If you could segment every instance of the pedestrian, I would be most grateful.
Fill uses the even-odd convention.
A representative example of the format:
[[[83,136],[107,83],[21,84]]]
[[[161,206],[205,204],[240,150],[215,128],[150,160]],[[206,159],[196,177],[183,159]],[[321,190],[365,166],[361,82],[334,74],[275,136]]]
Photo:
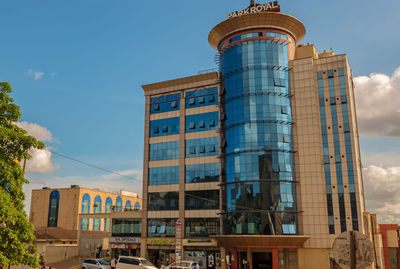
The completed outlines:
[[[96,259],[99,259],[100,257],[100,251],[99,247],[97,248],[96,249]]]
[[[192,265],[192,269],[196,269],[196,263],[193,263]]]
[[[200,269],[199,263],[196,263],[196,269]]]
[[[116,267],[117,262],[115,256],[111,261],[111,265],[110,263],[111,269],[115,269]]]

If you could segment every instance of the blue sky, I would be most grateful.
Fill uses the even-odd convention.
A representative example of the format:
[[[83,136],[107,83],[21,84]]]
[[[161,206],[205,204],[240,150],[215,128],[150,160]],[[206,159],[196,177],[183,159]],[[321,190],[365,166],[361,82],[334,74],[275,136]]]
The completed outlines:
[[[215,52],[207,43],[208,32],[218,23],[226,18],[226,13],[247,7],[249,0],[239,0],[164,1],[112,0],[0,0],[2,41],[0,45],[0,81],[11,82],[14,91],[12,95],[22,111],[23,116],[21,120],[44,127],[51,133],[46,144],[53,150],[95,165],[120,172],[132,177],[140,177],[143,147],[144,98],[141,85],[195,74],[199,71],[216,67],[214,63]],[[345,0],[334,1],[316,0],[302,1],[280,0],[282,12],[295,16],[305,24],[308,33],[303,43],[314,43],[319,51],[332,48],[338,54],[347,53],[355,77],[364,77],[365,92],[373,91],[377,81],[386,85],[383,77],[373,78],[370,73],[386,75],[392,88],[392,94],[397,96],[400,87],[393,73],[400,67],[400,37],[398,33],[400,1],[396,0],[377,1]],[[55,187],[75,184],[115,191],[120,188],[141,192],[140,182],[114,176],[53,155],[51,159],[54,171],[48,174],[34,173],[26,174],[33,183],[25,188],[29,199],[30,189],[45,186]],[[400,179],[400,173],[387,170],[400,166],[400,135],[374,130],[374,124],[364,124],[366,133],[360,132],[364,167],[375,166],[389,173],[395,182]],[[400,123],[396,102],[393,106],[394,117],[392,121]],[[373,182],[378,175],[367,172]],[[364,100],[360,106],[370,105],[371,100]],[[384,205],[375,205],[374,210]],[[380,105],[386,106],[383,99]]]

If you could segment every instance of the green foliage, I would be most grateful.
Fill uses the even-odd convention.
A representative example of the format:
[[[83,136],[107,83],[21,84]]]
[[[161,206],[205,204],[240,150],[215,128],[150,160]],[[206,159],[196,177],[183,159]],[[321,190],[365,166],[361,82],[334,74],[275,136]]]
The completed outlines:
[[[8,95],[12,92],[10,83],[0,82],[0,264],[6,265],[15,265],[24,264],[35,268],[38,267],[38,260],[37,250],[33,245],[35,238],[33,234],[33,225],[29,223],[28,218],[24,210],[24,204],[25,196],[22,187],[24,183],[29,183],[24,177],[24,171],[19,164],[22,160],[31,158],[28,152],[29,149],[34,148],[40,149],[44,148],[44,144],[33,137],[26,135],[26,131],[13,124],[21,118],[19,107],[13,103],[15,101]]]

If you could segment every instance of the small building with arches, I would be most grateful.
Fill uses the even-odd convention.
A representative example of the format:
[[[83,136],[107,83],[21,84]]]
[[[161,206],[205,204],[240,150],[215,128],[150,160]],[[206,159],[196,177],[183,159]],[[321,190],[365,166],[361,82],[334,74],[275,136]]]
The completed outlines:
[[[40,253],[48,264],[59,262],[78,255],[79,233],[83,233],[100,238],[107,238],[111,236],[112,223],[111,212],[121,213],[129,211],[140,211],[142,207],[142,199],[135,193],[124,191],[117,193],[106,192],[92,189],[82,188],[77,185],[73,185],[69,188],[49,188],[45,187],[41,189],[32,190],[32,194],[30,212],[30,222],[35,226],[36,244]],[[102,245],[103,249],[109,249],[108,240]],[[84,218],[80,218],[81,213],[93,217]],[[96,215],[103,216],[98,218]]]

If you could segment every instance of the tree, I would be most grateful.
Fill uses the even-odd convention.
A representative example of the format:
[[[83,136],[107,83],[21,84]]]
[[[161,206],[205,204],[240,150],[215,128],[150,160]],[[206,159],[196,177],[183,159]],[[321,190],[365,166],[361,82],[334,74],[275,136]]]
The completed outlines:
[[[37,269],[39,261],[36,248],[33,244],[35,239],[33,232],[33,225],[29,223],[27,215],[24,210],[24,204],[25,196],[22,188],[23,184],[30,183],[25,179],[23,169],[19,163],[30,158],[28,150],[34,148],[40,149],[44,148],[44,144],[33,137],[26,135],[26,131],[13,124],[20,119],[21,115],[19,108],[14,101],[9,95],[12,91],[10,84],[5,82],[0,82],[0,264],[7,266],[24,264]]]

